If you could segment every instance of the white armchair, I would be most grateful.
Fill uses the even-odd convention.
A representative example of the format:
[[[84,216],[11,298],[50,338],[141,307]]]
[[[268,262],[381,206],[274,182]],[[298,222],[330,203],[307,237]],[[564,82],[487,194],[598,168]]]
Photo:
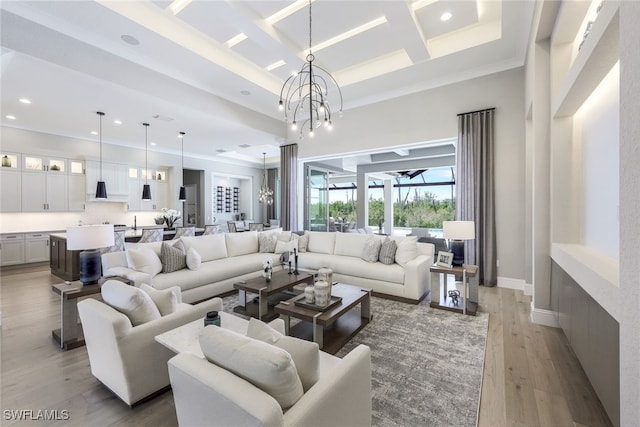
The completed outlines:
[[[170,382],[166,363],[175,354],[154,340],[155,336],[205,316],[208,311],[222,311],[222,299],[214,298],[196,305],[180,303],[177,310],[160,318],[134,327],[127,316],[104,303],[94,299],[87,299],[78,303],[78,309],[84,333],[92,374],[122,400],[132,407],[168,389]]]
[[[342,359],[320,351],[319,380],[285,413],[273,397],[243,379],[207,360],[189,353],[181,353],[169,360],[169,371],[179,425],[183,427],[198,426],[309,426],[320,427],[349,426],[371,426],[371,359],[369,346],[359,345]]]

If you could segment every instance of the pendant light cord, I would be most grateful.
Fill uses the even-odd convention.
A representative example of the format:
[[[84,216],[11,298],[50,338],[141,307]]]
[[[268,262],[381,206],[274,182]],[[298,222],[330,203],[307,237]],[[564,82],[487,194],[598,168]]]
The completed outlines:
[[[143,123],[143,126],[145,126],[145,184],[148,184],[148,128],[149,124],[147,123]]]
[[[102,147],[102,119],[105,113],[101,112],[96,112],[99,116],[99,131],[100,151],[100,181],[103,181],[103,177],[102,172],[103,174],[102,168],[103,170],[102,163],[103,154]]]

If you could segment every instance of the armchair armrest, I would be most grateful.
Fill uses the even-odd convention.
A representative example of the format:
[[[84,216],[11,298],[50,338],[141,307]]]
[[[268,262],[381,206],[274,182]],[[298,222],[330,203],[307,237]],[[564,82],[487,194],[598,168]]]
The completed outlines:
[[[312,425],[316,427],[328,427],[342,425],[354,426],[371,426],[371,358],[370,347],[363,345],[359,345],[343,358],[337,366],[327,376],[323,377],[304,394],[297,403],[284,414],[285,425],[298,426]]]
[[[433,263],[433,257],[426,255],[420,255],[408,262],[405,267],[405,274],[404,287],[405,297],[416,300],[420,299],[424,295],[426,291],[431,289],[429,268]]]
[[[269,395],[243,379],[224,369],[204,359],[188,353],[181,353],[168,361],[168,367],[174,398],[178,421],[181,426],[198,426],[209,425],[230,426],[247,425],[283,426],[282,410],[276,400]]]

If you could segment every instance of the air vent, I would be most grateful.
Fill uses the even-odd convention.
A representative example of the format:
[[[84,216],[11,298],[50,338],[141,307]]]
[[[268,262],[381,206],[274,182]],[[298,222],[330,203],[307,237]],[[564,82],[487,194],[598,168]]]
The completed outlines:
[[[223,149],[222,149],[217,149],[216,152],[219,153],[223,153],[227,151]]]
[[[241,148],[248,148],[252,146],[248,144],[247,144],[242,144],[238,146]]]
[[[155,119],[166,122],[170,122],[174,120],[173,118],[166,116],[164,116],[156,114],[156,115],[151,116]]]

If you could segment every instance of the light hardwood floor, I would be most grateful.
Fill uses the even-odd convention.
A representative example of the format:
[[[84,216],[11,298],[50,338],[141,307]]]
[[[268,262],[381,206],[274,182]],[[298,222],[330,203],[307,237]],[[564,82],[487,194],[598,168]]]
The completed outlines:
[[[46,266],[1,271],[0,277],[0,304],[2,316],[1,361],[2,425],[24,425],[5,419],[4,409],[65,409],[69,411],[69,419],[50,423],[35,421],[26,425],[123,426],[176,426],[177,422],[171,391],[132,410],[114,396],[91,375],[85,347],[65,352],[59,350],[51,337],[51,329],[59,327],[59,296],[51,292],[51,284],[62,282],[50,274]],[[478,425],[482,427],[507,426],[590,426],[611,424],[561,330],[529,323],[530,298],[518,291],[480,287],[480,310],[490,314]]]

